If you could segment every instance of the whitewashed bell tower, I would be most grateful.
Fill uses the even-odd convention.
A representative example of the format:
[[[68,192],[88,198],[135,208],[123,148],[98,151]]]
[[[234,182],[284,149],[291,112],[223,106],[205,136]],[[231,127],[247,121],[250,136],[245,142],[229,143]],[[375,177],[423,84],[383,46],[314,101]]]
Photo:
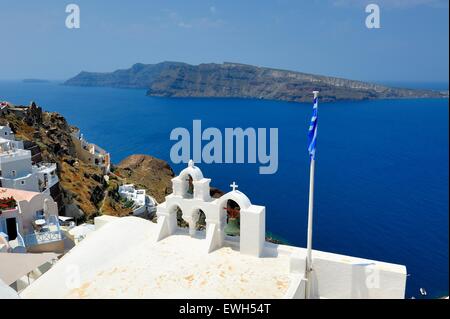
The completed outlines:
[[[240,205],[240,229],[239,248],[241,253],[258,257],[263,255],[265,236],[265,207],[253,205],[245,194],[237,190],[238,185],[234,182],[230,185],[233,189],[218,199],[210,198],[210,179],[204,178],[200,169],[191,160],[186,168],[177,176],[172,179],[173,193],[165,197],[166,201],[157,207],[158,224],[159,228],[157,240],[161,240],[166,237],[177,233],[177,211],[181,211],[183,219],[188,222],[190,236],[196,236],[196,226],[201,210],[206,216],[206,228],[205,249],[208,253],[226,245],[227,237],[224,231],[227,221],[227,212],[225,207],[229,199]]]

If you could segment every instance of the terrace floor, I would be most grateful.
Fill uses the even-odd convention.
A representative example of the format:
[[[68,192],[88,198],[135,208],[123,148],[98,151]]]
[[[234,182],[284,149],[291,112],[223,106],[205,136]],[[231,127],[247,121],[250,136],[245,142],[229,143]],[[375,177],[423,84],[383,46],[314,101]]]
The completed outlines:
[[[157,225],[143,219],[132,217],[126,217],[107,224],[97,231],[92,233],[58,262],[54,267],[21,293],[21,298],[282,298],[289,287],[289,259],[287,255],[276,255],[263,258],[241,255],[238,250],[231,245],[207,254],[204,238],[190,238],[184,230],[159,242],[155,241]],[[73,287],[63,279],[68,277],[67,269],[75,264],[77,269],[73,270],[80,279],[79,285]]]

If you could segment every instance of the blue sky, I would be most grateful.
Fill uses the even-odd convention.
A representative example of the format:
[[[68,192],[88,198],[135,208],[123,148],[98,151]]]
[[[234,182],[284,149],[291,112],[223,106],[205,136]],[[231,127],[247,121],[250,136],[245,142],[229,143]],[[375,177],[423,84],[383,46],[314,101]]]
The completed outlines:
[[[52,0],[28,1],[0,0],[0,39],[2,46],[0,53],[0,79],[46,78],[51,79],[68,79],[83,70],[104,72],[129,67],[136,62],[153,63],[164,61],[179,61],[196,64],[207,62],[238,62],[362,80],[381,81],[449,82],[448,0],[310,0],[306,1],[290,0],[238,0],[218,1],[208,0],[160,1],[74,0],[70,1]],[[81,29],[67,29],[65,25],[65,6],[70,3],[77,3],[81,10]],[[368,3],[378,3],[381,9],[381,29],[366,29],[365,24],[366,15],[365,7]]]

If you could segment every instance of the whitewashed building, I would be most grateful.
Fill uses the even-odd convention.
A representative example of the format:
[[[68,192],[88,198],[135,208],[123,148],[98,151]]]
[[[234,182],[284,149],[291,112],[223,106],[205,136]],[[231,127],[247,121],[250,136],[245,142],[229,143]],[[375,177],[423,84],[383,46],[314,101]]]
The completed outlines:
[[[103,216],[95,218],[95,230],[51,269],[22,292],[20,296],[24,298],[237,298],[315,298],[328,299],[335,298],[390,299],[404,298],[407,274],[405,266],[313,250],[312,255],[312,271],[310,295],[306,296],[306,258],[307,252],[305,248],[274,244],[266,241],[265,207],[253,204],[245,194],[237,190],[234,182],[230,192],[216,199],[210,197],[209,188],[210,179],[204,177],[200,169],[191,162],[178,176],[172,179],[173,191],[157,209],[158,220],[157,224],[140,218]],[[238,210],[229,208],[228,201],[233,201],[239,206],[240,224],[240,236],[226,236],[227,220]],[[61,280],[70,265],[76,265],[80,280],[76,286],[68,287]],[[201,214],[206,215],[206,231],[198,231],[196,225]],[[178,227],[177,223],[180,213],[182,218],[189,223],[189,229]]]
[[[146,194],[146,189],[136,189],[135,184],[125,184],[120,186],[119,187],[118,192],[121,197],[129,201],[133,201],[133,215],[149,219],[153,216],[156,211],[157,201],[151,196]]]
[[[58,218],[58,208],[56,203],[49,195],[41,193],[7,188],[0,188],[0,199],[7,198],[13,198],[16,203],[16,207],[5,209],[0,209],[0,246],[3,245],[0,251],[21,253],[26,252],[50,252],[63,251],[64,247],[63,239]]]
[[[84,163],[92,164],[101,168],[104,174],[108,174],[110,171],[111,162],[110,161],[110,155],[108,152],[97,145],[89,142],[85,140],[79,129],[74,129],[71,134],[72,140],[75,146],[75,149],[77,153],[77,157],[81,159]]]
[[[5,140],[15,141],[16,143],[16,145],[21,145],[21,148],[23,148],[23,144],[21,141],[17,141],[15,140],[15,136],[9,126],[0,126],[0,138],[7,139]]]
[[[23,149],[24,145],[22,141],[18,140],[16,140],[15,135],[9,126],[0,126],[0,146],[4,149],[8,148]]]
[[[121,197],[134,202],[137,206],[144,206],[146,203],[146,193],[145,189],[136,189],[134,185],[132,184],[124,184],[126,185],[121,185],[118,190],[119,194]]]
[[[0,101],[0,114],[9,107],[12,105],[9,102],[5,101]]]
[[[24,145],[22,141],[17,141],[9,126],[0,126],[0,187],[2,187],[49,194],[52,187],[60,182],[56,173],[56,164],[48,163],[40,163],[33,165],[31,151],[23,149]]]

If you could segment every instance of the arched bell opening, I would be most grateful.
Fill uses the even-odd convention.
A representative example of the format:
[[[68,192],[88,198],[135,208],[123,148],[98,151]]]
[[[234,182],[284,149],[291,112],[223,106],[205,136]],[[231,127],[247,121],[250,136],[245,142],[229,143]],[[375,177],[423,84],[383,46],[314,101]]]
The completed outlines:
[[[196,224],[196,230],[199,231],[205,231],[206,229],[206,216],[204,212],[200,209],[198,211],[198,218]]]
[[[180,207],[176,206],[175,211],[176,209],[177,222],[177,226],[180,228],[187,228],[189,227],[189,223],[183,218],[183,213]]]
[[[192,196],[194,195],[194,188],[193,179],[191,175],[189,174],[188,173],[187,180],[187,187],[186,191],[187,193],[188,194]]]
[[[194,180],[191,174],[186,174],[181,177],[182,183],[182,187],[183,197],[186,198],[193,198],[194,194]]]
[[[226,206],[222,208],[226,211],[226,225],[224,231],[226,235],[231,236],[239,236],[240,234],[240,209],[241,209],[238,203],[233,200],[229,199],[226,203]]]

